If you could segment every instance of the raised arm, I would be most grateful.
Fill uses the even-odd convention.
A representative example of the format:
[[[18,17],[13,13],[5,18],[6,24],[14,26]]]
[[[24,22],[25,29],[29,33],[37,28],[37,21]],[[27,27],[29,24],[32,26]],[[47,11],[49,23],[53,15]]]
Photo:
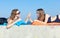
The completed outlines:
[[[31,13],[29,13],[26,18],[25,21],[27,24],[28,20],[31,22],[33,22],[31,18]]]

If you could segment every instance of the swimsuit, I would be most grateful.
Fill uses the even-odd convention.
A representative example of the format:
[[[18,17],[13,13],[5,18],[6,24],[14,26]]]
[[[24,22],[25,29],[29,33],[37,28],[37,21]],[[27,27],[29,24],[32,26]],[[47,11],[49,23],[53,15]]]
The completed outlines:
[[[59,16],[57,14],[57,17],[55,21],[52,22],[60,22]]]

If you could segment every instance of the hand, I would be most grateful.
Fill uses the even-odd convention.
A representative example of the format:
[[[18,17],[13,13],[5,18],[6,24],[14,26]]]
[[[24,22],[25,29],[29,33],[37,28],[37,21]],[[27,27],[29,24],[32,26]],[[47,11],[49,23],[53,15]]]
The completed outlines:
[[[30,12],[27,16],[27,18],[30,18],[31,14]]]
[[[8,29],[11,27],[7,26],[5,27]]]

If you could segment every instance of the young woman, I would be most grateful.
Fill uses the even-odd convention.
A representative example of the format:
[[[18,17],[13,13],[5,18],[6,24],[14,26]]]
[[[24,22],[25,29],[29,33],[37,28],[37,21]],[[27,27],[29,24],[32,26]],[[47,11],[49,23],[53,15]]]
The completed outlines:
[[[8,28],[9,28],[14,25],[14,24],[19,26],[20,25],[26,24],[25,23],[20,17],[20,11],[17,9],[13,9],[11,15],[8,19],[7,29]]]
[[[39,9],[37,9],[37,20],[36,20],[31,24],[35,25],[46,24],[47,23],[50,16],[51,15],[45,14],[45,13],[43,9],[41,8]]]

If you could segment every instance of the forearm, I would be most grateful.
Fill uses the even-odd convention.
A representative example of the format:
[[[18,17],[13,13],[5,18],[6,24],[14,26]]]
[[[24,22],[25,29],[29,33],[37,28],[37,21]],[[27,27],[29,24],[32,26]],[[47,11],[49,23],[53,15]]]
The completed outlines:
[[[30,17],[30,21],[33,22],[33,21]]]
[[[5,27],[8,29],[13,26],[10,24]]]
[[[27,24],[28,20],[28,19],[26,19],[25,21]]]
[[[8,23],[6,27],[7,28],[8,28],[12,27],[14,23]]]

